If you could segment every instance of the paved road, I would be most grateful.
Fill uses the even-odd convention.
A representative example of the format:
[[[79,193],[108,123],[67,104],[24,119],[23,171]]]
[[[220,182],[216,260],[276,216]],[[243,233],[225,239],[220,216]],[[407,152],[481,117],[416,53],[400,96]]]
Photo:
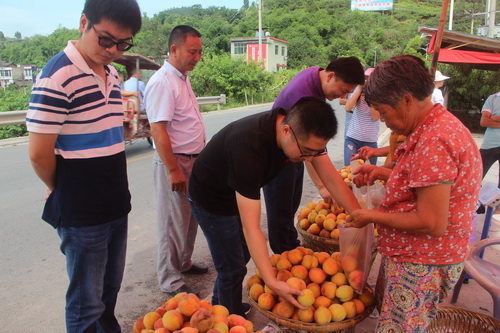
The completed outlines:
[[[51,227],[40,219],[41,212],[44,202],[45,188],[32,171],[28,158],[26,139],[0,141],[0,181],[1,185],[0,200],[2,207],[0,211],[1,230],[0,237],[0,265],[2,273],[0,277],[0,287],[3,299],[0,303],[0,323],[1,331],[16,331],[22,327],[24,332],[64,332],[64,296],[67,283],[64,258],[58,247],[60,242],[56,233]],[[133,208],[130,216],[129,239],[126,272],[117,308],[117,312],[125,330],[130,331],[134,319],[165,301],[166,297],[158,289],[155,270],[156,254],[156,227],[155,222],[156,202],[153,191],[152,170],[152,150],[145,140],[140,140],[126,148],[128,169]],[[207,113],[204,117],[208,139],[229,122],[247,115],[269,109],[271,104],[261,105]],[[200,231],[195,255],[196,260],[211,264],[211,259],[204,237]],[[197,285],[202,291],[202,296],[207,296],[210,292],[215,275],[213,271],[201,280],[191,279],[190,283]],[[342,138],[329,144],[330,153],[338,167],[342,157]],[[339,112],[339,133],[343,133],[344,115]]]

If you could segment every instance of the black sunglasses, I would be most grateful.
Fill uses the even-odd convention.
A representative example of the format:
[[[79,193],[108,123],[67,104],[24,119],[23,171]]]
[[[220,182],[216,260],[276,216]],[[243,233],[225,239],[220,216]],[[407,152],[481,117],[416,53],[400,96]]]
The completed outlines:
[[[93,24],[91,23],[90,23],[95,33],[98,38],[98,45],[105,48],[110,48],[116,45],[118,51],[126,51],[130,49],[134,46],[134,44],[122,41],[116,42],[110,38],[99,35],[96,30]]]
[[[301,147],[299,143],[296,135],[291,126],[289,126],[292,133],[296,142],[298,148],[301,154],[300,158],[301,157],[315,157],[323,155],[327,153],[327,149],[326,147],[314,153],[306,154],[304,154]]]

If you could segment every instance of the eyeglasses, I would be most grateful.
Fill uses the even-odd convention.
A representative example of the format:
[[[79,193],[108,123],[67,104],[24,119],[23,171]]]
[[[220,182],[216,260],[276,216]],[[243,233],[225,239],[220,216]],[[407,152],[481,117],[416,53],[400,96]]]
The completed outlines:
[[[315,157],[323,155],[327,153],[327,149],[326,147],[313,153],[305,154],[304,153],[300,145],[299,144],[297,137],[291,126],[289,126],[293,136],[296,142],[298,148],[301,154],[300,157]]]
[[[93,24],[91,23],[90,23],[95,33],[98,38],[98,45],[105,48],[110,48],[116,45],[118,51],[126,51],[133,47],[135,45],[130,43],[122,41],[116,42],[110,38],[99,35],[96,30]]]

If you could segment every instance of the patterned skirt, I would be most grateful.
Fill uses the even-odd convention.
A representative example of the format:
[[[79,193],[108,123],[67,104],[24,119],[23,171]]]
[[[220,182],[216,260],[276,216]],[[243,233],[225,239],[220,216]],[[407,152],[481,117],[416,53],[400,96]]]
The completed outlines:
[[[437,315],[437,305],[442,302],[451,293],[463,270],[463,263],[448,265],[428,265],[403,262],[398,262],[385,255],[382,259],[376,287],[377,306],[379,313],[379,320],[376,332],[389,332],[394,333],[405,332],[426,332],[426,328]]]

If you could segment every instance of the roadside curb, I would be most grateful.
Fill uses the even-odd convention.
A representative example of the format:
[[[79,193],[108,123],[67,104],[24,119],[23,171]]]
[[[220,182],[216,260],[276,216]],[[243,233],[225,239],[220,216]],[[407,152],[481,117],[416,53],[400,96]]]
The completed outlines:
[[[0,142],[0,148],[3,148],[11,146],[23,145],[28,143],[28,136],[24,136],[22,137],[11,138],[5,139],[1,139]]]

